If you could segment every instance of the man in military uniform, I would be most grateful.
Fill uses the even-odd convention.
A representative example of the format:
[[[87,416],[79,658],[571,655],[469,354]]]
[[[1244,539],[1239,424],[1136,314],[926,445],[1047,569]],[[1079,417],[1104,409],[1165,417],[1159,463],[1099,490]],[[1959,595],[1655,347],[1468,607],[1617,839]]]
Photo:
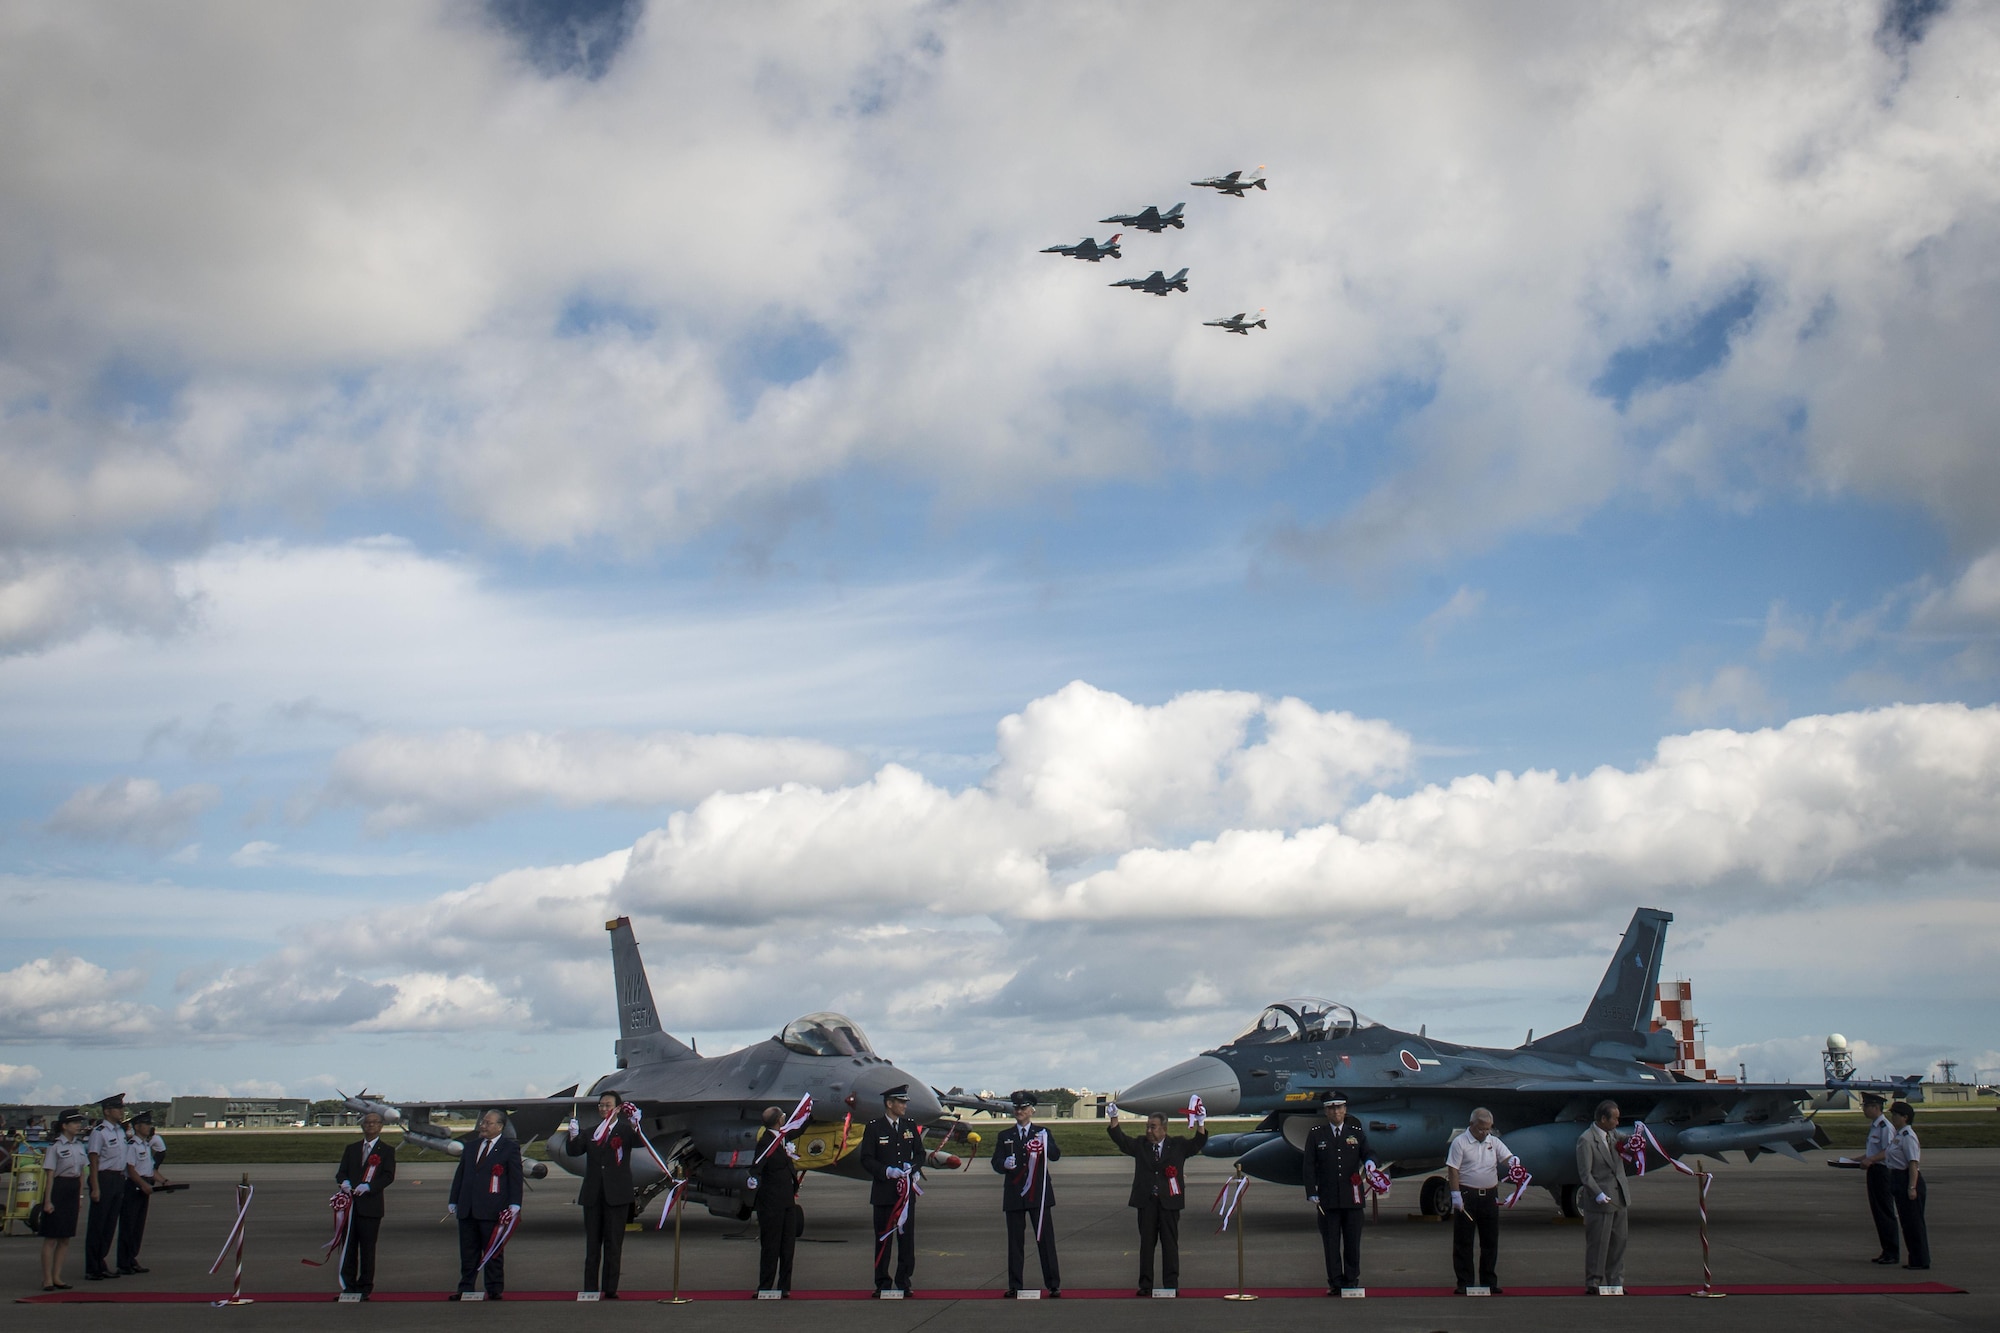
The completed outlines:
[[[1308,1132],[1303,1148],[1303,1181],[1308,1200],[1317,1206],[1317,1221],[1322,1240],[1329,1295],[1362,1285],[1360,1274],[1361,1231],[1367,1190],[1361,1167],[1369,1160],[1366,1133],[1358,1123],[1348,1119],[1346,1098],[1335,1091],[1323,1095],[1324,1121]]]
[[[1144,1137],[1135,1141],[1120,1129],[1115,1104],[1106,1105],[1108,1135],[1121,1152],[1134,1158],[1134,1173],[1128,1204],[1137,1211],[1140,1246],[1140,1269],[1136,1296],[1149,1296],[1154,1288],[1154,1246],[1159,1245],[1163,1289],[1177,1290],[1179,1274],[1178,1225],[1186,1205],[1185,1164],[1188,1157],[1198,1155],[1208,1139],[1204,1117],[1196,1123],[1196,1133],[1188,1139],[1168,1136],[1166,1115],[1156,1113],[1148,1116]]]
[[[565,1151],[573,1157],[581,1154],[586,1160],[577,1202],[583,1209],[585,1228],[585,1253],[582,1292],[601,1292],[601,1299],[620,1299],[618,1291],[622,1265],[622,1245],[636,1195],[631,1166],[631,1154],[638,1146],[638,1127],[629,1115],[620,1115],[621,1095],[607,1090],[598,1097],[599,1123],[587,1137],[574,1117],[569,1120]]]
[[[789,1139],[783,1128],[786,1113],[776,1106],[765,1108],[755,1148],[750,1182],[759,1229],[760,1255],[758,1290],[780,1291],[789,1299],[798,1229],[796,1201],[800,1175]]]
[[[1017,1297],[1024,1284],[1025,1233],[1031,1225],[1035,1232],[1042,1283],[1053,1298],[1062,1296],[1052,1211],[1054,1203],[1049,1164],[1061,1157],[1061,1149],[1046,1130],[1033,1125],[1034,1097],[1024,1090],[1010,1094],[1017,1122],[999,1134],[991,1157],[993,1169],[1003,1175],[1002,1205],[1008,1233],[1008,1297]]]
[[[885,1115],[867,1122],[857,1160],[873,1179],[870,1194],[877,1247],[874,1274],[875,1291],[889,1290],[892,1284],[889,1255],[893,1244],[897,1254],[892,1286],[909,1293],[915,1265],[915,1204],[923,1157],[921,1130],[906,1118],[908,1084],[893,1087],[883,1094]]]
[[[1895,1139],[1895,1129],[1884,1111],[1884,1098],[1877,1092],[1865,1092],[1862,1097],[1862,1106],[1869,1128],[1865,1143],[1863,1159],[1867,1199],[1879,1242],[1878,1256],[1870,1262],[1891,1267],[1901,1261],[1896,1208],[1886,1158]]]
[[[396,1171],[395,1147],[381,1140],[384,1118],[371,1110],[361,1118],[361,1139],[346,1146],[336,1172],[336,1181],[350,1197],[349,1229],[340,1267],[341,1291],[359,1292],[364,1300],[369,1299],[374,1285],[377,1244],[385,1212],[384,1192],[394,1180]]]
[[[103,1117],[85,1140],[90,1162],[89,1179],[90,1207],[86,1234],[85,1273],[86,1280],[104,1280],[117,1277],[109,1262],[122,1214],[124,1194],[129,1178],[127,1132],[124,1126],[124,1094],[114,1094],[99,1103]]]
[[[156,1187],[170,1183],[158,1167],[165,1154],[165,1144],[158,1136],[150,1110],[141,1109],[129,1119],[127,1141],[129,1176],[124,1195],[117,1239],[117,1271],[120,1276],[148,1273],[138,1261],[149,1211],[150,1199]]]

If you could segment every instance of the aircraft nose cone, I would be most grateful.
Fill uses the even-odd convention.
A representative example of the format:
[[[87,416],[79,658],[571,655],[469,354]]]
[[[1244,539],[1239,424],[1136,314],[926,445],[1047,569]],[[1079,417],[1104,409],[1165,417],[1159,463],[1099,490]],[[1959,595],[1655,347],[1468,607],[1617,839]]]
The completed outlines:
[[[1161,1112],[1170,1113],[1185,1110],[1192,1095],[1200,1095],[1209,1113],[1228,1114],[1236,1110],[1240,1102],[1240,1086],[1235,1072],[1220,1059],[1205,1055],[1190,1059],[1145,1078],[1120,1093],[1116,1100],[1120,1109],[1143,1113]]]

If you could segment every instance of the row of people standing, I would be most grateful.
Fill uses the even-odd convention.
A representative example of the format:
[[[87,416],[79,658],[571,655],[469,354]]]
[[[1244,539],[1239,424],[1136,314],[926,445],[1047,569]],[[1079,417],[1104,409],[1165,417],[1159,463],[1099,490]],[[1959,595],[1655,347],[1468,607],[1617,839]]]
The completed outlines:
[[[69,1245],[81,1226],[85,1233],[85,1279],[99,1281],[149,1272],[139,1261],[153,1192],[169,1183],[161,1168],[166,1151],[149,1111],[140,1110],[126,1123],[123,1094],[116,1094],[98,1103],[102,1118],[85,1134],[85,1116],[81,1108],[64,1111],[58,1118],[58,1135],[45,1148],[42,1165],[46,1176],[38,1228],[43,1239],[41,1266],[44,1292],[72,1289],[62,1278]],[[86,1194],[90,1203],[87,1216],[82,1208]]]

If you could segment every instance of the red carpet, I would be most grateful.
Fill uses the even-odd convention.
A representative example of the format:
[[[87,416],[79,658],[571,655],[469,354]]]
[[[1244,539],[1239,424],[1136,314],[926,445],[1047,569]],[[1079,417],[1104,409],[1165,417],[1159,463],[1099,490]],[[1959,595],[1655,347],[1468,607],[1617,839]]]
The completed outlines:
[[[1963,1290],[1940,1282],[1745,1284],[1718,1286],[1717,1290],[1732,1296],[1828,1296],[1964,1294]],[[93,1289],[31,1295],[19,1299],[19,1303],[207,1303],[226,1297],[226,1293],[112,1291]],[[998,1300],[1003,1294],[997,1289],[934,1289],[917,1291],[911,1299],[927,1301]],[[1367,1299],[1422,1298],[1453,1298],[1451,1287],[1370,1287]],[[256,1303],[333,1303],[335,1295],[327,1292],[251,1293]],[[1582,1287],[1510,1287],[1501,1299],[1536,1297],[1584,1297]],[[795,1301],[866,1300],[872,1296],[866,1289],[795,1291]],[[1322,1288],[1251,1288],[1253,1294],[1268,1299],[1327,1299]],[[447,1292],[379,1292],[371,1299],[376,1302],[444,1302]],[[507,1300],[575,1303],[574,1291],[525,1291],[507,1293]],[[684,1291],[683,1296],[700,1301],[749,1301],[754,1294],[741,1290]],[[1126,1288],[1066,1291],[1064,1299],[1136,1299]],[[1690,1286],[1627,1287],[1628,1296],[1689,1296]],[[1216,1299],[1233,1290],[1228,1288],[1184,1289],[1179,1299]],[[671,1294],[665,1291],[631,1291],[621,1298],[633,1302],[656,1301]]]

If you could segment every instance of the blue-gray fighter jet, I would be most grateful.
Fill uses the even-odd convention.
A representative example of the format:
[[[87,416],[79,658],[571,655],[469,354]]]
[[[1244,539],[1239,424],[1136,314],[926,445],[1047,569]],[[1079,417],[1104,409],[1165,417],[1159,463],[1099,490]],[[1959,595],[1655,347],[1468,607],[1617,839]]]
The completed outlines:
[[[1115,216],[1099,220],[1103,223],[1125,226],[1155,234],[1162,234],[1166,228],[1184,229],[1185,223],[1182,213],[1186,203],[1180,201],[1163,215],[1156,205],[1150,205],[1137,214]]]
[[[1171,277],[1166,277],[1162,270],[1156,270],[1147,277],[1127,279],[1108,284],[1113,287],[1125,287],[1162,297],[1175,290],[1185,293],[1189,290],[1186,280],[1189,269],[1184,267]]]
[[[1058,245],[1044,248],[1040,253],[1058,254],[1090,262],[1097,262],[1106,257],[1114,259],[1122,258],[1122,252],[1119,246],[1120,234],[1115,234],[1101,246],[1093,237],[1086,237],[1073,246]]]
[[[1240,1160],[1248,1173],[1270,1181],[1299,1185],[1305,1133],[1319,1120],[1322,1093],[1337,1089],[1349,1100],[1349,1116],[1365,1125],[1374,1159],[1393,1177],[1426,1176],[1419,1204],[1431,1216],[1449,1212],[1448,1188],[1441,1172],[1449,1142],[1479,1106],[1492,1110],[1496,1131],[1538,1185],[1551,1190],[1565,1214],[1578,1215],[1575,1143],[1605,1098],[1619,1103],[1626,1129],[1642,1119],[1662,1150],[1677,1157],[1742,1150],[1750,1160],[1767,1151],[1791,1155],[1824,1142],[1822,1133],[1799,1110],[1818,1090],[1805,1086],[1695,1081],[1664,1068],[1679,1053],[1671,1032],[1651,1028],[1669,913],[1642,907],[1636,914],[1580,1023],[1510,1050],[1462,1046],[1387,1027],[1327,999],[1291,999],[1271,1005],[1234,1040],[1138,1082],[1116,1097],[1121,1110],[1175,1112],[1197,1094],[1212,1114],[1262,1114],[1264,1120],[1251,1132],[1210,1137],[1205,1153]]]
[[[1194,186],[1216,189],[1219,193],[1239,198],[1247,198],[1246,191],[1251,188],[1269,190],[1265,178],[1258,174],[1247,175],[1242,169],[1232,171],[1224,176],[1191,181]],[[1260,165],[1255,171],[1261,173],[1264,168]]]
[[[642,1130],[653,1151],[639,1149],[630,1156],[640,1207],[671,1183],[660,1167],[664,1161],[673,1180],[687,1181],[687,1198],[724,1217],[749,1217],[755,1172],[754,1149],[764,1108],[775,1105],[789,1111],[811,1096],[810,1118],[793,1141],[801,1168],[865,1179],[856,1159],[865,1121],[883,1113],[883,1091],[908,1084],[907,1114],[926,1130],[929,1166],[944,1170],[963,1165],[945,1145],[978,1140],[944,1112],[948,1104],[983,1109],[987,1103],[958,1093],[940,1095],[875,1052],[856,1024],[842,1015],[823,1011],[796,1019],[775,1036],[720,1057],[704,1057],[663,1029],[629,918],[608,921],[619,1024],[615,1070],[596,1080],[580,1098],[576,1086],[548,1098],[396,1103],[372,1097],[370,1108],[400,1117],[408,1143],[459,1156],[464,1142],[430,1119],[433,1111],[499,1108],[508,1116],[503,1132],[516,1138],[545,1138],[549,1162],[572,1174],[583,1175],[585,1160],[566,1151],[566,1122],[579,1112],[585,1132],[595,1128],[597,1096],[607,1091],[640,1108]],[[529,1174],[545,1177],[547,1165],[533,1162]]]

